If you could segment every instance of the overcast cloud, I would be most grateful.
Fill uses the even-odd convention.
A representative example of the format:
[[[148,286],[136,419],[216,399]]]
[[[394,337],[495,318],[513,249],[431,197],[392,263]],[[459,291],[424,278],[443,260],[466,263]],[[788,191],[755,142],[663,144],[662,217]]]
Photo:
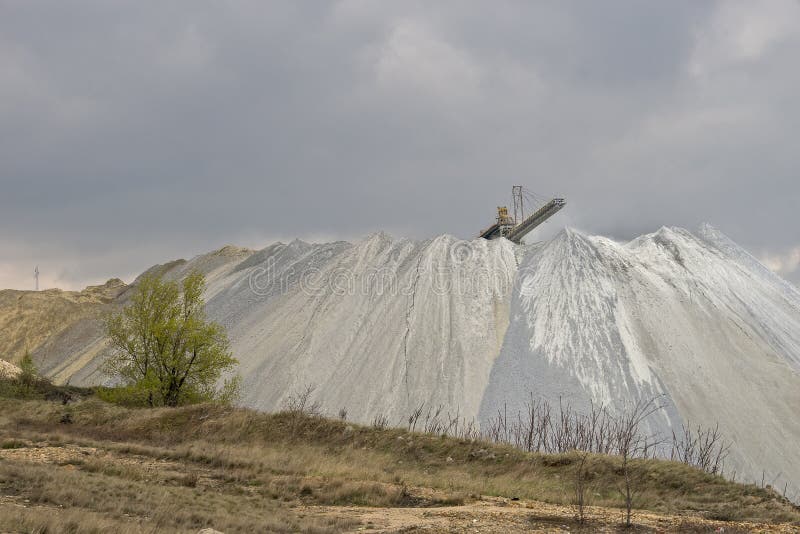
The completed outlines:
[[[432,2],[351,0],[336,2],[72,1],[0,0],[0,287],[30,288],[34,264],[41,266],[43,285],[76,288],[117,276],[128,279],[155,263],[205,252],[228,243],[261,247],[275,240],[355,239],[377,230],[420,239],[447,232],[467,239],[490,222],[496,205],[508,202],[511,184],[521,183],[540,194],[564,195],[569,203],[539,237],[567,225],[625,240],[668,224],[692,229],[707,220],[790,279],[800,282],[800,182],[797,169],[800,126],[800,3],[796,0],[701,2]]]

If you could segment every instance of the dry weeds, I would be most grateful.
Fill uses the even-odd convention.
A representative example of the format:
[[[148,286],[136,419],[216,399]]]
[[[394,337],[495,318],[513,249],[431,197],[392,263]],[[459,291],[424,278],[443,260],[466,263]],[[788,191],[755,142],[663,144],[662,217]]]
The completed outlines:
[[[209,406],[151,410],[129,410],[90,399],[66,406],[50,402],[0,399],[0,531],[21,532],[187,532],[209,527],[225,532],[332,532],[363,529],[373,530],[514,531],[529,529],[545,531],[616,529],[622,518],[622,502],[617,488],[622,476],[619,458],[589,454],[584,465],[588,502],[585,528],[573,520],[574,471],[580,463],[576,454],[548,455],[526,453],[510,447],[391,429],[376,429],[300,414],[262,414],[246,410]],[[800,512],[770,490],[735,484],[677,462],[635,460],[645,475],[632,522],[642,531],[686,529],[707,532],[724,525],[726,532],[759,528],[772,532],[798,531]],[[744,521],[783,522],[776,526],[758,526]],[[72,424],[58,423],[69,412]],[[721,523],[714,518],[739,521]]]

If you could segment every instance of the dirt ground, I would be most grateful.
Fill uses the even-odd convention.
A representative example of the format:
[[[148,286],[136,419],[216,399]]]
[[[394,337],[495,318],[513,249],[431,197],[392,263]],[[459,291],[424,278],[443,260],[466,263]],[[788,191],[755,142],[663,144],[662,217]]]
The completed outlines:
[[[692,517],[635,512],[632,529],[625,528],[623,510],[591,507],[586,511],[586,520],[584,524],[575,521],[575,512],[573,508],[537,502],[511,502],[500,499],[485,498],[481,501],[460,506],[441,508],[390,508],[374,509],[354,507],[305,507],[306,514],[322,516],[330,514],[359,521],[362,525],[356,531],[385,532],[455,532],[496,533],[531,532],[554,533],[577,532],[726,532],[795,533],[800,531],[797,527],[786,525],[765,525],[711,521]]]

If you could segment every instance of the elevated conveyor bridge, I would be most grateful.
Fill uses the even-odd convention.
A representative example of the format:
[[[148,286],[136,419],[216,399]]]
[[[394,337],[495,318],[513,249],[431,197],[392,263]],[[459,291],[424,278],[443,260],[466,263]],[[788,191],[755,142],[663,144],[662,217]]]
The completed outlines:
[[[512,216],[506,206],[498,206],[498,213],[495,223],[481,232],[479,236],[486,239],[495,239],[501,237],[505,237],[515,243],[520,243],[524,236],[553,216],[567,204],[564,198],[558,198],[544,199],[526,190],[521,186],[512,186],[512,195],[514,211]],[[533,213],[525,218],[525,210],[529,205],[534,209]]]

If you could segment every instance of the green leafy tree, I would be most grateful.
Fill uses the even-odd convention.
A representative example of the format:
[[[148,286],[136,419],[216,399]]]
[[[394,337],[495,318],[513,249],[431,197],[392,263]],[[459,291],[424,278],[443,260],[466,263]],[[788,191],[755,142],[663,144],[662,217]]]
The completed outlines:
[[[38,371],[34,363],[29,351],[26,350],[25,354],[24,354],[19,366],[20,372],[16,379],[19,389],[25,394],[29,394],[35,387],[38,380]]]
[[[108,316],[105,329],[115,352],[106,365],[106,370],[122,382],[121,391],[127,402],[146,404],[150,406],[173,406],[208,401],[232,402],[238,393],[239,377],[227,380],[219,390],[216,385],[223,373],[232,369],[238,362],[232,357],[226,333],[222,325],[206,320],[202,295],[206,282],[202,274],[194,272],[185,278],[182,283],[166,280],[156,276],[146,276],[142,278],[129,304],[119,313]]]

